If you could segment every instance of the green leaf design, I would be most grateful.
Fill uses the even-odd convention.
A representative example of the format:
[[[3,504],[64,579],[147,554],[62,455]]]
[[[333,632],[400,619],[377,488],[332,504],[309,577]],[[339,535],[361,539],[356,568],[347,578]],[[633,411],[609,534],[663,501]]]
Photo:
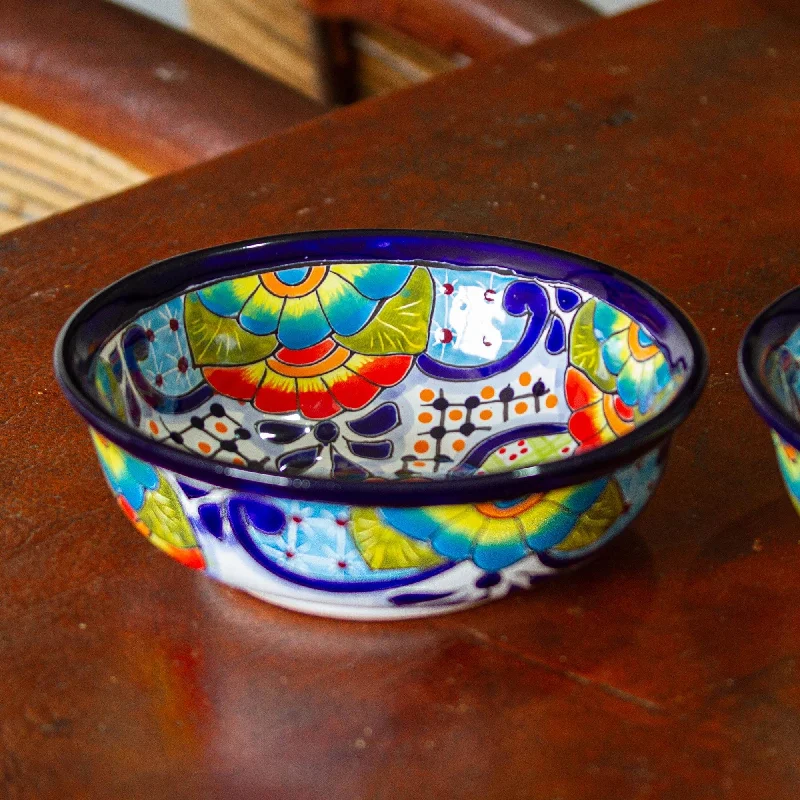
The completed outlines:
[[[421,568],[431,567],[443,563],[444,559],[433,552],[429,546],[408,538],[383,522],[373,508],[354,508],[351,520],[351,534],[362,556],[371,569],[378,570],[384,569]]]
[[[193,530],[184,513],[179,500],[175,492],[161,474],[159,484],[155,490],[146,493],[144,504],[141,510],[137,512],[140,519],[148,528],[152,537],[162,540],[177,548],[189,548],[198,546]]]
[[[611,480],[603,490],[595,503],[581,515],[576,525],[568,536],[553,549],[560,551],[572,551],[584,549],[600,539],[625,510],[624,500],[619,485],[615,480]]]
[[[596,300],[592,299],[583,305],[573,319],[570,336],[570,363],[585,373],[600,389],[606,392],[614,392],[616,388],[616,377],[607,370],[603,361],[601,350],[601,345],[596,336],[594,326],[594,317]]]
[[[525,454],[519,454],[517,459],[510,465],[500,456],[496,453],[489,456],[481,467],[487,473],[503,472],[563,459],[566,455],[561,452],[563,448],[569,447],[571,452],[575,442],[571,435],[567,433],[563,433],[526,439],[525,444],[529,452]]]
[[[184,305],[185,327],[195,367],[215,365],[232,366],[254,363],[269,356],[277,347],[277,338],[273,335],[260,336],[250,333],[242,328],[236,319],[219,317],[207,310],[194,292],[185,297]]]
[[[355,352],[368,355],[379,355],[395,353],[416,354],[423,352],[427,346],[433,299],[433,283],[427,269],[417,267],[399,293],[388,299],[369,323],[359,332],[351,336],[334,336],[338,342]]]

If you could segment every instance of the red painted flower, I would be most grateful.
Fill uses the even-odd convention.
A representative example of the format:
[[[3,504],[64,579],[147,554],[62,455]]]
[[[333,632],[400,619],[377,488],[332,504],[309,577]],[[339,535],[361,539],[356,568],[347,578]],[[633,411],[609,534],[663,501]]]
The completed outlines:
[[[299,412],[310,420],[328,419],[344,409],[355,410],[361,409],[374,399],[382,388],[395,385],[403,379],[412,365],[413,356],[403,354],[379,355],[358,355],[329,337],[310,347],[298,350],[281,347],[265,360],[242,366],[203,368],[204,375],[209,384],[220,393],[236,399],[251,401],[256,408],[266,413],[282,413]]]
[[[588,450],[614,440],[634,430],[634,409],[623,402],[618,394],[604,392],[599,388],[581,371],[571,366],[567,369],[565,381],[565,392],[568,405],[574,411],[569,420],[569,433],[581,444],[577,452]]]

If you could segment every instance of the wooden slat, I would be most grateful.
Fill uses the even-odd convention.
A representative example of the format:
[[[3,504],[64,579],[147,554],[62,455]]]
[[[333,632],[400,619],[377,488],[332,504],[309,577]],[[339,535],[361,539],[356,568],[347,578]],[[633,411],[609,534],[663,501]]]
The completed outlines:
[[[320,98],[312,33],[307,14],[296,0],[187,0],[192,32],[196,35],[311,97]],[[364,96],[383,94],[452,69],[456,66],[453,60],[401,35],[371,26],[361,25],[354,43],[359,55],[359,68]]]
[[[187,0],[192,32],[198,37],[235,56],[251,66],[273,76],[310,97],[319,97],[316,72],[312,57],[312,38],[306,14],[293,0]]]
[[[16,107],[0,102],[0,232],[4,232],[36,220],[119,191],[147,180],[148,175],[117,156],[87,140]]]

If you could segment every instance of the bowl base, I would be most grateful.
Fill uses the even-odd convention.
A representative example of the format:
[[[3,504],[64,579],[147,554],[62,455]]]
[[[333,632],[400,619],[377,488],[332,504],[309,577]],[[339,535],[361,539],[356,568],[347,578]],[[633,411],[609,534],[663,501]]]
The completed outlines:
[[[389,621],[404,620],[443,615],[466,610],[485,604],[495,598],[471,600],[449,606],[427,607],[374,607],[337,604],[325,605],[316,602],[259,592],[251,589],[242,589],[248,594],[271,605],[317,617],[356,621]]]

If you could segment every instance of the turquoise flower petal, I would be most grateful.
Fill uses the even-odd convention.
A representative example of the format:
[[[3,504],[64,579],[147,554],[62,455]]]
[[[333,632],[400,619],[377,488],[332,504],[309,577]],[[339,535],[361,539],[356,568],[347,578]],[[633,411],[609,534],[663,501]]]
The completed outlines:
[[[637,333],[637,337],[639,345],[644,348],[648,347],[654,344],[653,339],[647,334],[643,328],[639,327]]]
[[[488,571],[496,571],[515,563],[530,554],[528,550],[520,539],[487,543],[480,542],[476,545],[473,555],[473,561],[479,567]]]
[[[109,464],[101,457],[100,462],[108,481],[115,493],[123,495],[136,512],[140,510],[144,502],[146,489],[154,490],[159,485],[159,479],[155,470],[146,463],[127,455],[123,453],[124,463],[123,468],[117,471],[112,471]]]
[[[652,358],[642,363],[632,358],[626,363],[618,378],[617,387],[618,393],[625,403],[630,406],[637,406],[642,413],[647,413],[652,406],[656,392],[655,367]]]
[[[557,545],[567,537],[577,522],[577,517],[566,511],[555,513],[537,526],[536,531],[529,534],[526,538],[526,542],[531,549],[537,552],[541,552]]]
[[[643,363],[631,358],[620,373],[617,382],[617,391],[620,397],[625,404],[631,407],[637,406],[639,402],[640,382],[642,377],[643,367]]]
[[[309,268],[298,267],[296,268],[290,268],[281,270],[275,273],[276,277],[284,284],[293,286],[298,285],[304,281],[308,276]]]
[[[669,366],[663,356],[655,356],[654,358],[658,361],[655,372],[656,388],[656,392],[659,393],[671,382],[671,375]]]
[[[204,306],[210,311],[218,316],[233,317],[237,315],[247,300],[256,290],[261,285],[258,276],[250,276],[248,277],[224,281],[199,290],[197,294]]]
[[[552,492],[548,497],[577,515],[583,513],[597,500],[608,483],[607,479],[601,478],[588,483],[570,487]]]
[[[390,526],[415,539],[427,542],[440,527],[440,523],[419,509],[409,508],[381,508],[381,514]]]
[[[316,293],[296,298],[287,298],[278,325],[278,338],[283,345],[290,349],[301,349],[315,345],[331,334],[331,327],[323,312]]]
[[[462,560],[468,558],[473,545],[473,540],[468,536],[463,533],[448,527],[441,527],[437,533],[432,537],[431,544],[438,553],[453,560]]]
[[[603,342],[615,333],[625,330],[630,326],[630,319],[621,312],[605,303],[601,301],[597,301],[595,306],[594,321],[595,334],[599,341]]]
[[[377,263],[369,265],[364,269],[355,268],[350,271],[342,270],[339,274],[354,285],[362,294],[371,299],[377,300],[386,298],[398,292],[407,281],[414,267],[410,265]]]
[[[366,298],[350,286],[350,291],[346,294],[330,294],[320,291],[318,295],[324,312],[333,330],[338,334],[345,336],[353,335],[363,328],[370,318],[379,301]]]
[[[630,350],[628,343],[628,331],[626,330],[616,333],[609,337],[602,345],[602,353],[603,361],[608,371],[615,375],[620,373],[623,366],[631,357]]]
[[[261,286],[250,298],[245,304],[239,316],[239,323],[243,328],[251,333],[258,335],[272,334],[276,331],[284,304],[284,298],[274,296]]]

